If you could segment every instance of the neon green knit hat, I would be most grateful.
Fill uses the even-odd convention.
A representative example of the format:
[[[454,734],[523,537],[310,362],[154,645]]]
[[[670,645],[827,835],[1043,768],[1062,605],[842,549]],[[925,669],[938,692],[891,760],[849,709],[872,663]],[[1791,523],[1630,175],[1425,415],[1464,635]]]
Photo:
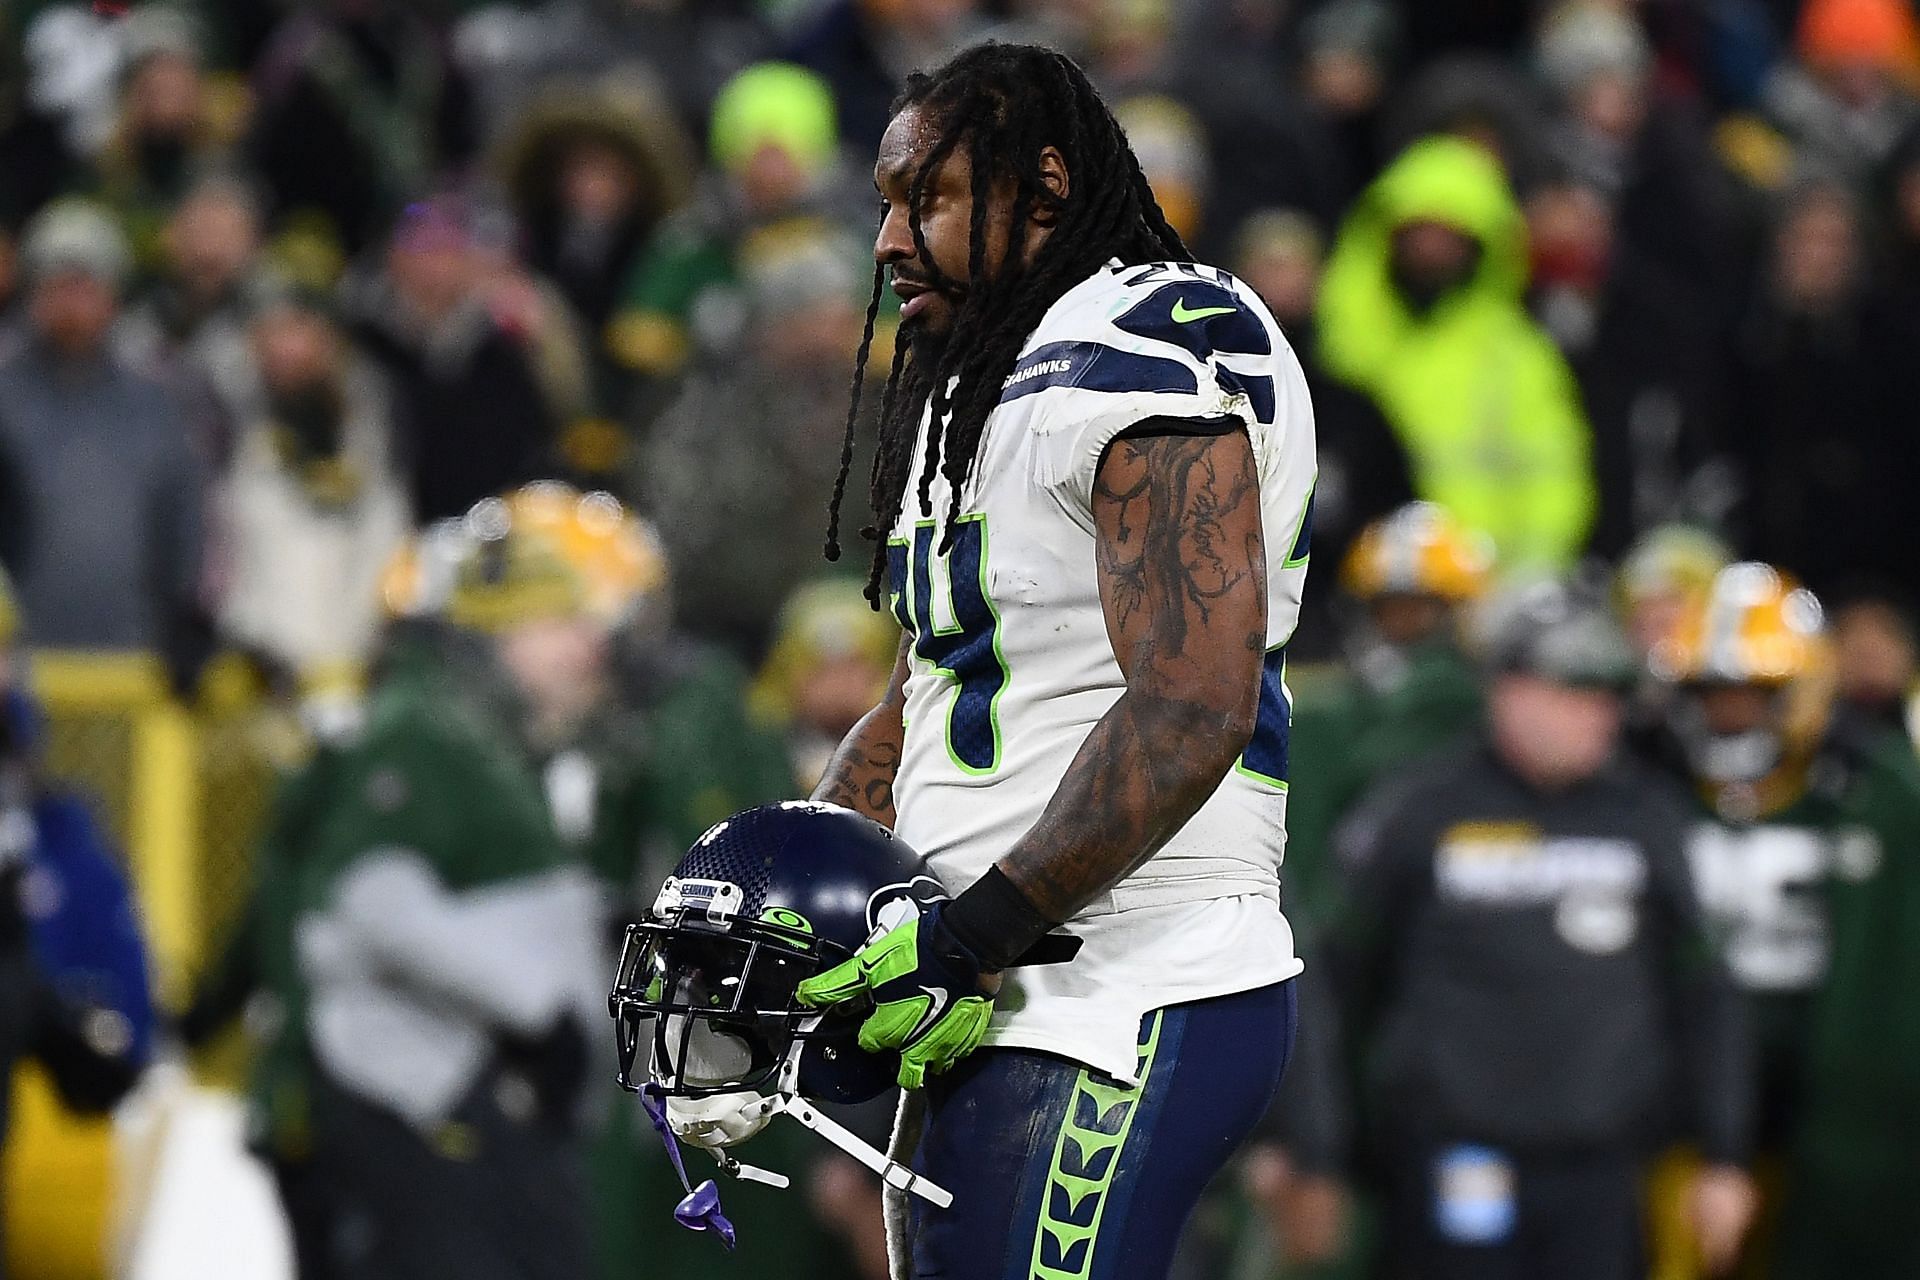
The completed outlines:
[[[727,172],[739,173],[762,146],[773,145],[785,150],[800,167],[815,175],[825,170],[835,157],[839,141],[834,97],[827,83],[814,73],[793,64],[766,61],[746,68],[727,83],[715,100],[709,144],[714,161]]]

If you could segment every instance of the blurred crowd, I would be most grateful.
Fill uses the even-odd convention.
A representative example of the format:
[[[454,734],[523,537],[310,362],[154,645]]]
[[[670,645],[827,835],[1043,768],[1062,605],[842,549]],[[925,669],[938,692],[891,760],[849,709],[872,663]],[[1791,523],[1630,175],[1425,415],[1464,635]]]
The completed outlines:
[[[152,0],[16,0],[0,11],[0,563],[13,586],[0,648],[151,653],[189,703],[215,656],[237,657],[306,744],[264,834],[254,894],[175,1032],[197,1041],[269,995],[252,1137],[273,1168],[308,1278],[351,1237],[393,1275],[549,1273],[380,1212],[404,1186],[552,1245],[549,1269],[592,1247],[616,1276],[651,1274],[674,1247],[631,1203],[668,1194],[630,1114],[570,1085],[579,1053],[562,1033],[601,959],[498,948],[584,892],[617,924],[703,825],[751,802],[803,792],[887,678],[896,635],[818,553],[863,322],[888,360],[896,305],[872,271],[870,159],[903,74],[983,37],[1041,41],[1079,58],[1120,118],[1174,227],[1264,297],[1308,369],[1320,442],[1310,577],[1290,660],[1297,699],[1286,892],[1315,965],[1305,1055],[1240,1188],[1253,1229],[1222,1208],[1196,1224],[1191,1274],[1587,1275],[1550,1253],[1486,1260],[1526,1222],[1586,1260],[1635,1254],[1649,1153],[1690,1142],[1685,1222],[1660,1265],[1813,1276],[1920,1275],[1871,1232],[1906,1164],[1874,1143],[1920,1122],[1920,1098],[1846,1046],[1919,963],[1897,922],[1920,812],[1909,730],[1920,556],[1898,515],[1920,483],[1920,22],[1906,0]],[[0,951],[41,956],[30,991],[79,1103],[108,1104],[151,1038],[134,941],[82,945],[62,967],[0,912]],[[850,1166],[819,1165],[809,1194],[761,1210],[793,1225],[771,1276],[878,1274],[875,1193]],[[36,765],[31,701],[0,665],[7,697],[0,816],[65,795]],[[67,829],[107,911],[126,913],[112,853],[85,823]],[[1462,1062],[1500,1062],[1469,1089],[1426,1060],[1452,1034]],[[425,1093],[409,1042],[467,1045]],[[1512,933],[1462,931],[1465,909],[1518,912]],[[353,1049],[375,1026],[399,1049],[370,1066]],[[580,1138],[540,1145],[525,1128],[563,1117]],[[386,970],[408,974],[412,996],[368,995]],[[1473,779],[1412,767],[1438,749]],[[95,974],[57,1001],[41,976]],[[494,1149],[519,1177],[470,1177]],[[525,991],[479,1001],[480,972]],[[358,857],[394,844],[425,865]]]

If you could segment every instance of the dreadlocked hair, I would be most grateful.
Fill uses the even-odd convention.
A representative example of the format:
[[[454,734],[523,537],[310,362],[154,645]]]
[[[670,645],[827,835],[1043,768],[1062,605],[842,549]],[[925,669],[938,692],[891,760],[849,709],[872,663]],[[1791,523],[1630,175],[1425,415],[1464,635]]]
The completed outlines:
[[[923,192],[944,161],[963,146],[971,162],[971,216],[966,289],[933,368],[910,356],[906,340],[897,341],[880,411],[879,439],[870,480],[871,507],[878,523],[860,531],[875,544],[866,590],[868,601],[879,609],[886,570],[886,536],[904,509],[919,425],[931,407],[918,498],[921,515],[931,515],[933,475],[938,468],[951,492],[941,552],[949,551],[985,424],[1022,349],[1043,315],[1064,293],[1115,258],[1125,265],[1192,259],[1161,210],[1120,126],[1079,67],[1062,54],[1037,46],[989,42],[964,51],[934,73],[911,75],[892,113],[920,107],[942,130],[908,185],[908,217],[921,271],[937,286],[952,286],[928,256],[919,213]],[[856,420],[883,278],[876,272],[865,335],[857,358],[841,463],[829,515],[829,559],[838,553],[838,517],[849,476]],[[990,279],[985,271],[991,191],[996,179],[1011,180],[1014,190],[1004,264]],[[1067,196],[1058,197],[1042,182],[1041,153],[1049,145],[1059,150],[1070,178]],[[1027,262],[1031,217],[1043,211],[1052,229]]]

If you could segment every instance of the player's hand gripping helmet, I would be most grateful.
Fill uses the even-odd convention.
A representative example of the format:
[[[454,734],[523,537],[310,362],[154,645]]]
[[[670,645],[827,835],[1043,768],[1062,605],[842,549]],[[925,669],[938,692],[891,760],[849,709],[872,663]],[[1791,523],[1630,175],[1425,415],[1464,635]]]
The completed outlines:
[[[825,803],[792,801],[750,809],[721,822],[695,842],[662,887],[645,920],[629,927],[608,1005],[616,1024],[620,1085],[641,1094],[678,1165],[673,1138],[709,1149],[728,1173],[785,1186],[784,1178],[742,1165],[722,1150],[752,1136],[777,1114],[790,1114],[881,1174],[890,1184],[947,1205],[951,1196],[883,1156],[810,1105],[811,1100],[851,1103],[875,1098],[894,1083],[898,1056],[867,1053],[856,1045],[858,1027],[868,1010],[824,1012],[803,1007],[794,998],[799,982],[830,967],[945,894],[914,851],[883,827],[849,810]],[[683,1223],[731,1237],[731,1228],[698,1219],[718,1208],[710,1183],[701,1185],[676,1213]]]

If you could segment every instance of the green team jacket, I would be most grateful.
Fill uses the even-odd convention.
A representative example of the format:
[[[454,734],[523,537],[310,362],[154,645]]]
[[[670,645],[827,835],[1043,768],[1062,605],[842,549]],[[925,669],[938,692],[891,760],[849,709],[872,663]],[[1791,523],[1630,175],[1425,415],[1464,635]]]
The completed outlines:
[[[295,948],[295,929],[302,916],[326,909],[337,881],[364,853],[387,847],[405,848],[422,856],[449,890],[466,890],[552,869],[568,859],[547,817],[539,789],[507,737],[425,661],[405,660],[384,680],[371,700],[365,730],[349,743],[323,748],[285,782],[273,805],[258,855],[254,892],[213,987],[243,991],[255,986],[269,998],[273,1013],[250,1080],[251,1137],[262,1149],[281,1158],[298,1160],[307,1150],[310,1057],[306,1032],[306,989]]]
[[[1710,914],[1718,896],[1745,894],[1744,928],[1764,926],[1744,949],[1732,938],[1731,964],[1786,974],[1800,957],[1824,955],[1824,977],[1816,974],[1797,1012],[1802,1091],[1788,1133],[1788,1171],[1776,1274],[1784,1280],[1886,1280],[1920,1276],[1920,1235],[1911,1212],[1920,1182],[1920,768],[1910,744],[1895,735],[1842,734],[1823,751],[1807,794],[1755,823],[1737,826],[1712,819],[1694,841],[1695,861]],[[1738,857],[1741,842],[1767,842],[1763,857]]]
[[[1338,879],[1330,845],[1335,827],[1366,791],[1397,769],[1459,737],[1479,721],[1483,703],[1477,672],[1452,644],[1434,643],[1410,652],[1402,678],[1382,688],[1373,687],[1346,667],[1330,665],[1288,673],[1295,696],[1290,740],[1286,846],[1283,879],[1290,915],[1298,914],[1310,924],[1330,919]]]

